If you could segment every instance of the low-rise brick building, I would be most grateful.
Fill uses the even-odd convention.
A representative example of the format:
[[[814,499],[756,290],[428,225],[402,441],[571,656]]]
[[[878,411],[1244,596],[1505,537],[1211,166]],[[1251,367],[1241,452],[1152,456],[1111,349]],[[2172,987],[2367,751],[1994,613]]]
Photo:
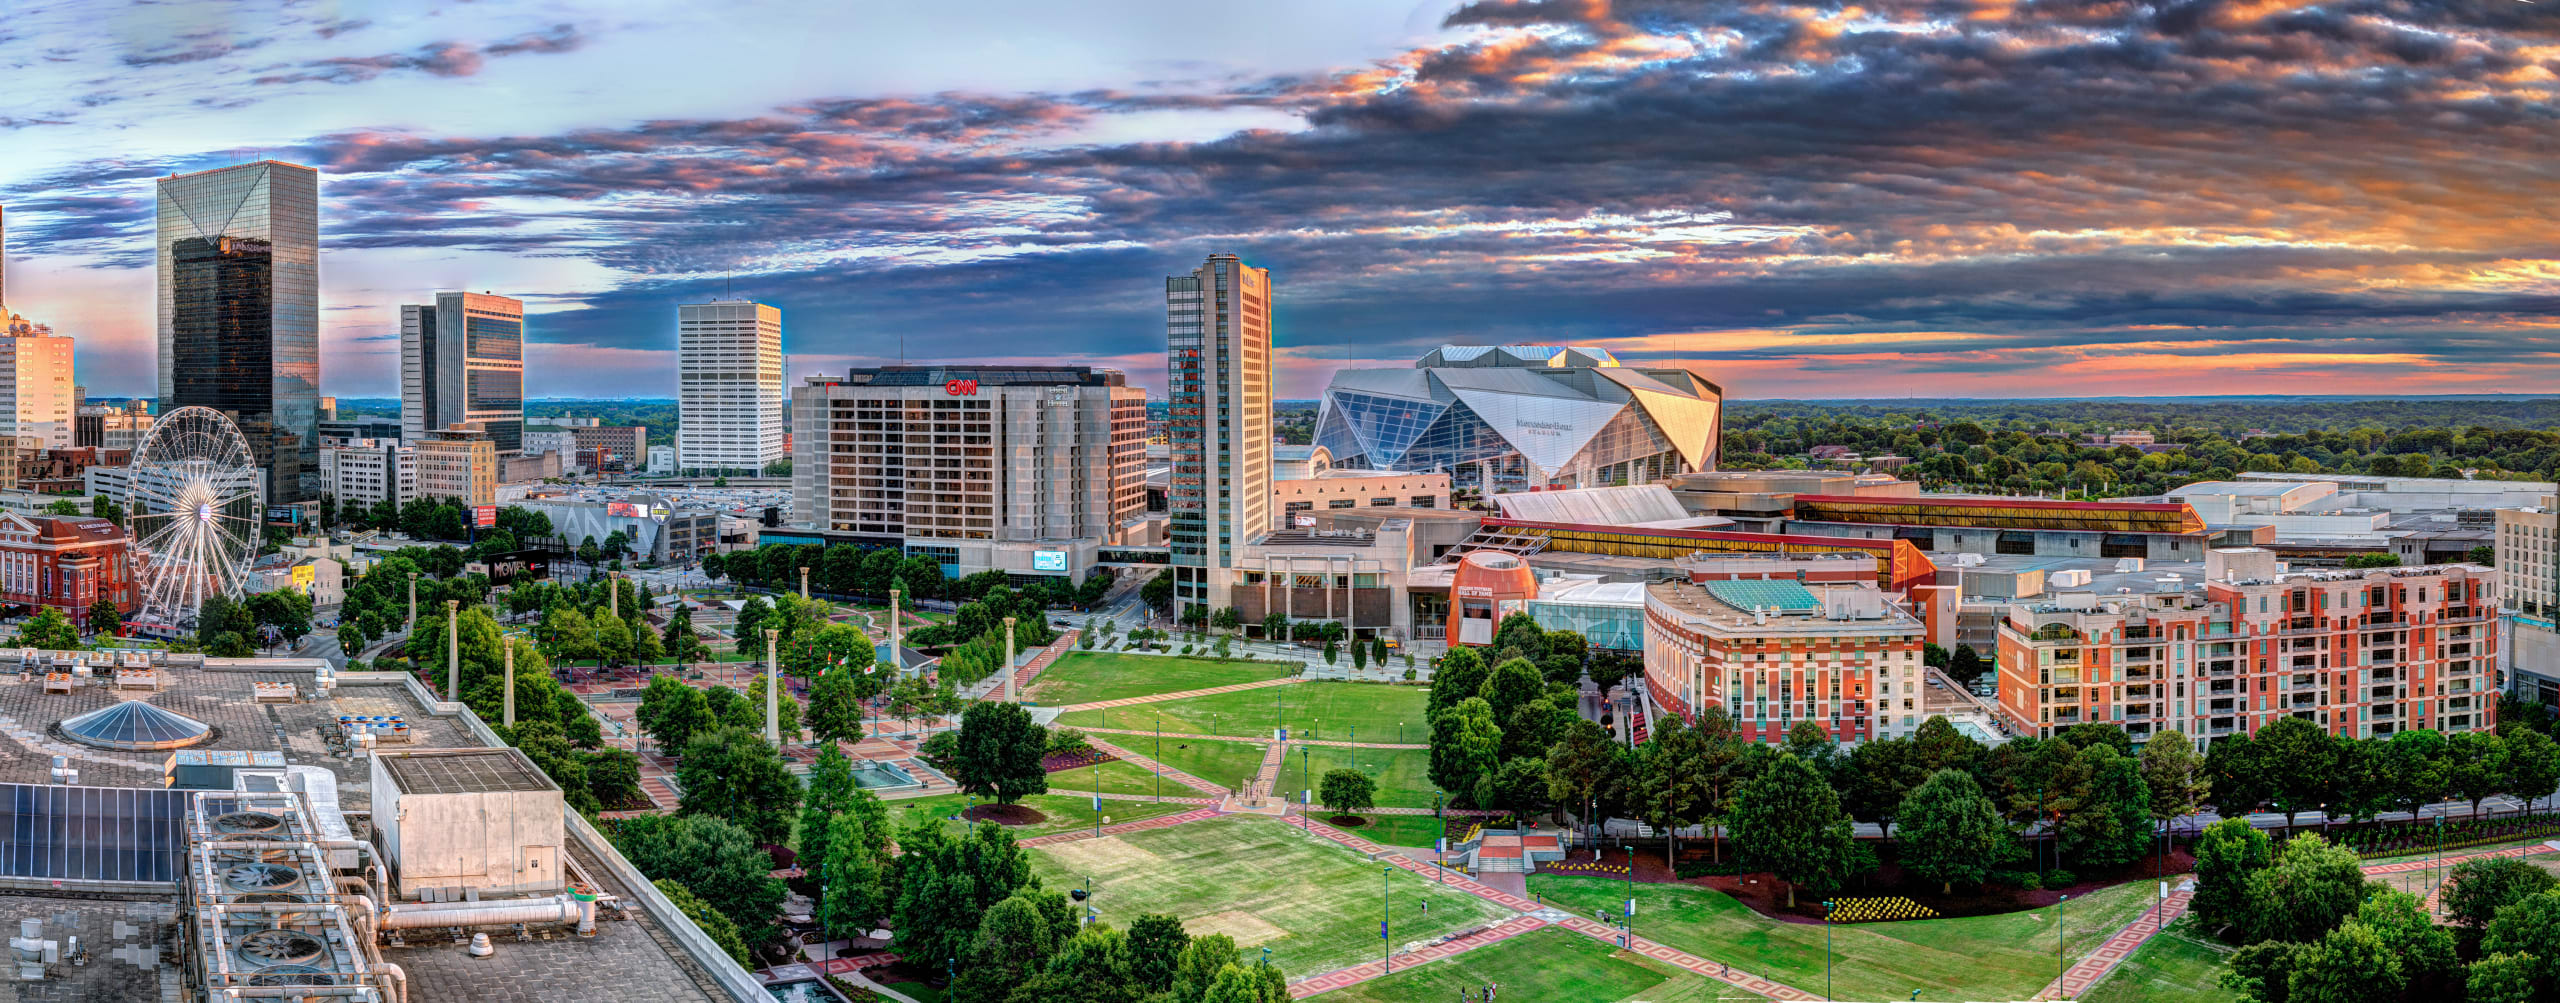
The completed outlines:
[[[86,624],[90,606],[102,597],[113,601],[121,615],[133,612],[136,601],[129,539],[124,530],[108,520],[85,517],[47,517],[0,513],[0,603],[59,609],[77,624]]]

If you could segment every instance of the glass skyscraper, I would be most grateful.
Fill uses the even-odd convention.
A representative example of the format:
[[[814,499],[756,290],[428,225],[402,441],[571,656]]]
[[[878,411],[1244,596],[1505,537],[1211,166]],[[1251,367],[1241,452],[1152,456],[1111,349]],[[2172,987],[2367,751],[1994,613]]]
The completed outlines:
[[[231,413],[267,474],[267,498],[272,504],[303,500],[316,484],[319,362],[317,348],[318,173],[312,168],[271,160],[160,179],[157,199],[158,399],[161,412],[199,405]]]
[[[448,429],[459,422],[478,421],[503,455],[522,452],[524,323],[522,302],[503,295],[438,292],[435,304],[402,306],[402,424],[404,441],[422,442],[429,432]]]

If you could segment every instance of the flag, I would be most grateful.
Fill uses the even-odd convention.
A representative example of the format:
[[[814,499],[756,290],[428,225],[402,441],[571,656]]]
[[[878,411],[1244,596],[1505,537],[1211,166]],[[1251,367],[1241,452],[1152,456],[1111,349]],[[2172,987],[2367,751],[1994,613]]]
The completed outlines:
[[[1381,924],[1381,936],[1382,940],[1389,939],[1390,935],[1388,931],[1388,922],[1382,919]]]

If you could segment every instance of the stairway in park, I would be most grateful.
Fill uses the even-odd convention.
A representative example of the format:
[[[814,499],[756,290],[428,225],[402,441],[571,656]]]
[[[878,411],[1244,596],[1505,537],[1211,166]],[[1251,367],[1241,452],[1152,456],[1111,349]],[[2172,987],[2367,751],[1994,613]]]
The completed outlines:
[[[1277,781],[1287,755],[1287,748],[1282,742],[1267,743],[1265,758],[1253,781],[1254,789],[1248,792],[1248,796],[1275,794]]]

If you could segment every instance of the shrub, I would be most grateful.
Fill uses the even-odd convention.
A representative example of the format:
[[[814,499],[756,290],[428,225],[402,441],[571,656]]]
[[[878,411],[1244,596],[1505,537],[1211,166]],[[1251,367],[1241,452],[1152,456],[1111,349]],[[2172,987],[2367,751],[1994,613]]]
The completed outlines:
[[[2076,883],[2076,876],[2067,870],[2055,869],[2044,873],[2041,880],[2044,887],[2051,889],[2059,889],[2068,887]]]
[[[1050,755],[1079,753],[1093,751],[1087,736],[1077,729],[1062,727],[1050,728],[1046,741],[1046,752]]]
[[[1985,883],[1990,884],[2022,888],[2029,882],[2038,881],[2034,873],[2014,870],[1992,870],[1986,874]]]
[[[2044,888],[2043,880],[2037,875],[2032,873],[2022,873],[2015,887],[2022,891],[2038,891]]]
[[[1410,666],[1403,670],[1402,678],[1408,681],[1413,681],[1417,679],[1418,671]],[[1408,667],[1410,664],[1410,656],[1407,656]]]
[[[945,730],[929,737],[918,748],[918,756],[936,769],[948,772],[959,748],[959,739],[956,731]]]

